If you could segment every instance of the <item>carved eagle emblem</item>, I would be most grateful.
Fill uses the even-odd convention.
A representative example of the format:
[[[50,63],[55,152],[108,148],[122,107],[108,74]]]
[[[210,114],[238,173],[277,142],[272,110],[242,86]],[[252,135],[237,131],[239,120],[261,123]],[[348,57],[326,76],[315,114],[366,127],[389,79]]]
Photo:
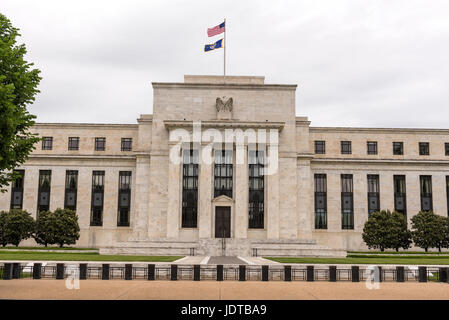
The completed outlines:
[[[233,99],[232,97],[230,98],[225,102],[226,97],[221,97],[223,98],[217,97],[216,102],[216,106],[217,112],[223,111],[227,111],[231,112],[233,107]]]

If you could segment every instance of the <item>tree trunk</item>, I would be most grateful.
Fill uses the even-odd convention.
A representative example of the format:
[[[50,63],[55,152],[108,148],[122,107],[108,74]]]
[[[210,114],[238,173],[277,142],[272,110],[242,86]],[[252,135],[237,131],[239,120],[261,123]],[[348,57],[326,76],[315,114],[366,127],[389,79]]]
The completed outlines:
[[[59,243],[60,248],[62,248],[64,244],[65,243],[61,243],[60,245]]]
[[[380,248],[381,252],[384,252],[385,248],[381,246]]]
[[[394,249],[397,251],[395,252],[399,252],[399,248]]]
[[[428,252],[428,248],[426,246],[425,251],[426,252]]]

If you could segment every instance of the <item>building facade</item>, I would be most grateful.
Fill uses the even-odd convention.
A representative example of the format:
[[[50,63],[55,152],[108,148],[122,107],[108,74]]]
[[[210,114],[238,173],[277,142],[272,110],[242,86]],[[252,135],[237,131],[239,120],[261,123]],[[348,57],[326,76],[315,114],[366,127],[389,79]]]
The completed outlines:
[[[345,256],[345,250],[366,250],[361,236],[363,227],[370,213],[383,209],[395,210],[404,214],[408,220],[421,210],[431,210],[446,217],[449,212],[449,129],[419,129],[312,127],[306,117],[295,117],[295,85],[264,84],[264,77],[185,76],[184,83],[153,83],[154,95],[153,114],[140,115],[136,124],[105,124],[37,123],[32,130],[43,138],[25,164],[18,169],[24,175],[0,195],[0,210],[23,208],[36,217],[38,211],[68,208],[76,210],[81,228],[80,247],[99,247],[103,253],[158,254],[317,256]]]

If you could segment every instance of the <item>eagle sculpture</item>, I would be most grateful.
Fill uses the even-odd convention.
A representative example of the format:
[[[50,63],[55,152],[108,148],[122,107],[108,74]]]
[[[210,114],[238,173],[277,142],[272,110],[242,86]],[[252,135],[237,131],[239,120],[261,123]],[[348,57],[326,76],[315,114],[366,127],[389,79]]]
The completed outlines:
[[[224,102],[225,98],[226,97],[219,98],[221,97],[217,97],[216,102],[216,106],[217,112],[226,111],[231,112],[233,107],[233,99],[232,97],[227,100],[228,101]]]

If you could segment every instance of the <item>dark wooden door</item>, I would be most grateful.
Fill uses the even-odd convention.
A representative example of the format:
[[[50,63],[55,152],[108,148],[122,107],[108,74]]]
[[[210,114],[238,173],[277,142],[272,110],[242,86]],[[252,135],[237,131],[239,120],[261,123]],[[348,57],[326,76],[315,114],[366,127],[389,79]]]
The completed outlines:
[[[218,238],[230,238],[230,232],[231,222],[230,207],[218,207],[217,205],[216,209],[215,224],[215,237]]]

